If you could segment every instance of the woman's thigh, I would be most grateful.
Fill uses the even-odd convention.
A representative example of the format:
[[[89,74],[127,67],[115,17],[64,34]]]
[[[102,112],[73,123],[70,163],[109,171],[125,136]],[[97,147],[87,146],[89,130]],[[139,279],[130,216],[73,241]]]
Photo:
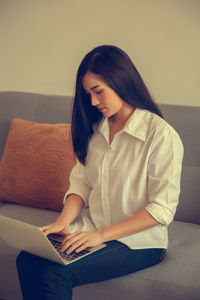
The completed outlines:
[[[131,250],[125,245],[117,241],[111,241],[106,243],[106,247],[79,260],[66,266],[61,265],[22,251],[17,260],[17,265],[21,287],[25,299],[35,299],[36,296],[39,299],[71,299],[73,287],[80,285],[102,281],[126,275],[154,265],[158,263],[162,260],[164,249],[153,249]]]
[[[107,245],[106,247],[88,256],[69,265],[68,267],[74,278],[74,286],[102,281],[119,277],[129,274],[154,265],[158,263],[162,260],[165,250],[166,249],[145,249],[133,250],[129,248],[125,245],[117,241],[111,241],[106,243]]]

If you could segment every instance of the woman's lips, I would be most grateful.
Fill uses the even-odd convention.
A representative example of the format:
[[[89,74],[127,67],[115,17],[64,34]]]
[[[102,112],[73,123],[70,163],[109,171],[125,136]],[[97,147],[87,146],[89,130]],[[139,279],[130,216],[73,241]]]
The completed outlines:
[[[102,111],[106,108],[104,107],[98,107],[99,112],[100,111]]]

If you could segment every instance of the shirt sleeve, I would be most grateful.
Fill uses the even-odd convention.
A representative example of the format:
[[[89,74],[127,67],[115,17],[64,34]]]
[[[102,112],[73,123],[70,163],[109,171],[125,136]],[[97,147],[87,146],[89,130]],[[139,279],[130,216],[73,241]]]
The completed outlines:
[[[171,223],[174,217],[178,203],[179,196],[180,192],[180,183],[182,166],[183,154],[183,145],[179,136],[176,131],[170,128],[166,128],[155,135],[155,140],[152,147],[148,167],[148,197],[149,203],[146,207],[146,210],[160,223],[167,226]]]
[[[77,162],[75,166],[73,168],[70,174],[70,178],[69,179],[70,183],[69,188],[64,197],[63,203],[65,203],[66,199],[69,194],[76,194],[80,196],[84,201],[86,206],[88,205],[88,201],[89,195],[91,191],[91,187],[86,177],[85,172],[85,166],[83,165],[77,160]]]

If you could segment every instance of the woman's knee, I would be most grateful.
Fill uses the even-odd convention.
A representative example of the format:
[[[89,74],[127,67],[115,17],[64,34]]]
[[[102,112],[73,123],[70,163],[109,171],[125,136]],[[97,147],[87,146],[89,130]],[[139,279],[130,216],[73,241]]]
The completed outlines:
[[[17,257],[16,261],[17,269],[19,269],[28,267],[30,270],[33,266],[34,270],[37,266],[39,266],[41,262],[40,261],[41,258],[37,256],[31,254],[24,251],[21,251]]]
[[[29,274],[37,274],[37,277],[40,282],[58,282],[65,285],[72,287],[75,285],[75,280],[73,275],[70,271],[68,267],[69,266],[64,266],[50,261],[40,257],[31,254],[23,251],[21,251],[16,260],[17,270],[18,268],[18,273],[22,275],[23,276],[25,276]]]
[[[38,275],[38,279],[40,283],[40,289],[41,295],[48,295],[47,299],[71,299],[72,295],[72,289],[74,285],[74,279],[68,267],[69,266],[63,266],[49,261],[48,263],[44,264],[43,265],[40,269],[40,271]],[[42,298],[46,299],[45,297]]]
[[[18,270],[27,265],[28,262],[30,265],[31,259],[30,254],[26,252],[22,251],[22,253],[21,251],[17,257],[16,261],[16,265]]]
[[[67,266],[63,266],[58,264],[34,255],[22,251],[18,256],[16,262],[21,287],[24,299],[61,299],[71,299],[72,293],[72,289],[74,285],[74,279],[72,274]]]

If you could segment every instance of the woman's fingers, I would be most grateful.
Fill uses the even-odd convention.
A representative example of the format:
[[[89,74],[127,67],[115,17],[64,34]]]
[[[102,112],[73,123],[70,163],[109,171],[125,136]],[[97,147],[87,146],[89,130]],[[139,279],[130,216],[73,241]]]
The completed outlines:
[[[67,234],[68,232],[67,226],[66,226],[63,224],[54,223],[44,226],[40,227],[40,229],[45,233],[43,234],[47,235],[51,233],[56,233]]]
[[[88,240],[87,234],[83,232],[76,232],[72,234],[67,236],[63,241],[61,251],[65,252],[67,248],[67,252],[69,255],[72,251],[76,250],[77,252],[81,251],[79,249],[80,246],[82,246],[81,248],[85,249],[87,246],[84,245]]]
[[[58,229],[52,226],[48,228],[43,231],[46,236],[52,233],[56,233],[59,232],[55,229]]]
[[[81,245],[81,246],[76,249],[76,252],[79,252],[84,250],[88,248],[89,247],[90,247],[88,243],[89,242],[85,242],[85,243]]]
[[[88,247],[86,245],[87,240],[86,238],[84,239],[79,240],[70,246],[64,245],[62,249],[60,250],[62,251],[66,251],[67,253],[68,254],[69,254],[74,251],[79,252],[80,250],[80,246],[82,250]]]
[[[67,235],[63,241],[64,242],[66,242],[70,240],[70,241],[75,240],[76,240],[76,239],[79,235],[83,233],[84,232],[78,231],[77,231],[73,233],[68,235],[68,237]]]
[[[43,231],[44,231],[50,227],[52,225],[45,225],[47,226],[42,226],[39,228]]]
[[[76,232],[67,236],[64,240],[62,246],[62,251],[65,251],[67,248],[67,253],[71,253],[72,251],[76,250],[76,252],[79,252],[87,248],[87,247],[91,247],[96,246],[102,243],[103,243],[103,238],[99,231],[87,231],[83,232],[80,231]]]
[[[51,231],[52,225],[53,224],[50,224],[45,226],[40,227],[40,228],[46,236],[47,234],[52,233],[48,231]]]

